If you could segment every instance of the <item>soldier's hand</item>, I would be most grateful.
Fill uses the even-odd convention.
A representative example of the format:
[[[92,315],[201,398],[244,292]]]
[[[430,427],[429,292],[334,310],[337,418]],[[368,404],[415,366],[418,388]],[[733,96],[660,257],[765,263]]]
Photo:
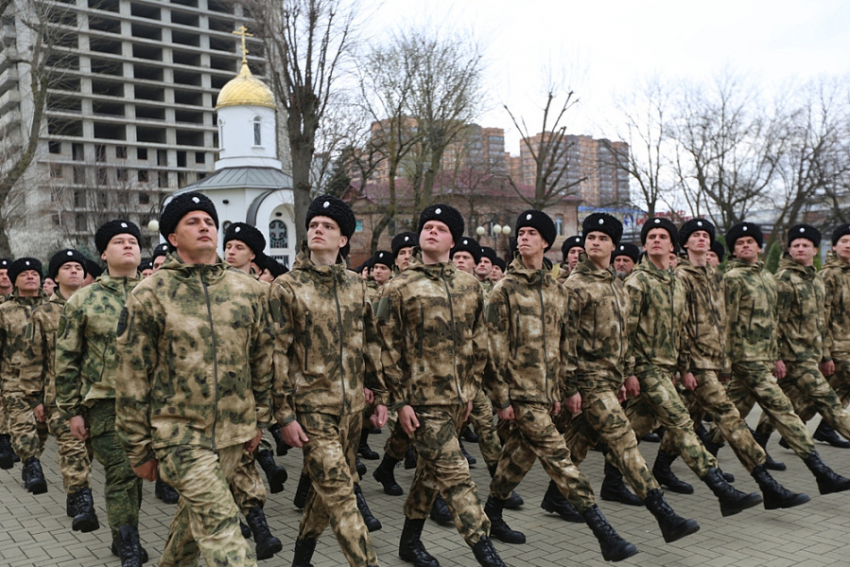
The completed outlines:
[[[469,400],[466,411],[464,415],[463,422],[467,422],[473,408],[473,401]]]
[[[624,385],[626,389],[626,392],[629,397],[637,397],[640,393],[640,385],[638,380],[636,376],[632,375],[625,380]]]
[[[388,410],[386,406],[380,403],[375,409],[370,419],[371,423],[376,427],[379,428],[383,427],[386,423],[388,419]]]
[[[43,404],[38,404],[33,410],[34,415],[37,421],[43,423],[45,420],[45,412]]]
[[[252,453],[256,450],[260,443],[262,436],[262,430],[258,429],[256,436],[244,444],[244,448],[250,453]]]
[[[411,406],[406,405],[398,410],[398,420],[407,435],[412,435],[420,425],[416,416],[415,412]]]
[[[158,463],[157,459],[152,459],[144,463],[133,468],[134,471],[137,476],[148,481],[155,482],[158,478]]]
[[[582,402],[581,393],[576,393],[566,399],[566,407],[569,412],[573,414],[577,414],[581,413]]]
[[[89,433],[86,427],[84,418],[80,415],[72,417],[69,421],[69,425],[72,435],[77,439],[81,441],[85,441],[88,437]]]
[[[281,432],[285,442],[292,447],[302,448],[309,440],[299,423],[295,420],[281,428]]]
[[[775,366],[775,375],[778,380],[784,379],[787,373],[786,364],[781,360],[777,360]]]
[[[825,378],[831,376],[835,373],[835,365],[834,360],[829,360],[831,361],[820,363],[820,368],[821,372]]]
[[[366,388],[364,388],[364,392],[365,398],[367,405],[370,405],[374,403],[374,394],[370,389]]]
[[[499,409],[497,413],[500,420],[510,421],[515,419],[515,413],[511,404],[505,408]]]
[[[555,416],[557,416],[561,411],[562,406],[560,401],[555,401],[552,405],[550,411],[550,415]]]
[[[697,383],[694,376],[691,372],[687,372],[681,379],[682,385],[690,391],[694,391],[697,387]]]
[[[622,404],[624,402],[628,399],[628,397],[625,386],[623,384],[619,390],[617,396],[618,402]]]

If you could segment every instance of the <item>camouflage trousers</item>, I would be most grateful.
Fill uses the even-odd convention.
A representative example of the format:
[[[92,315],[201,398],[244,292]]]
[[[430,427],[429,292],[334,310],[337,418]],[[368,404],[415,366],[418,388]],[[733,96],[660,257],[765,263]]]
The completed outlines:
[[[257,468],[256,459],[256,453],[244,452],[232,477],[229,481],[229,486],[236,504],[242,514],[247,516],[251,509],[264,506],[267,499],[267,493],[261,476]],[[271,450],[263,446],[263,442],[268,443],[264,438],[256,451]]]
[[[384,453],[391,458],[400,461],[404,459],[407,450],[411,443],[411,439],[396,420],[396,423],[391,427],[389,435],[384,447]]]
[[[412,435],[418,458],[414,479],[403,509],[405,517],[411,519],[424,519],[428,517],[435,497],[439,493],[445,501],[452,515],[456,528],[468,545],[473,546],[484,536],[489,534],[490,525],[479,499],[476,486],[470,476],[468,464],[461,452],[458,437],[458,431],[468,407],[464,404],[451,406],[419,406],[414,408],[420,425]]]
[[[352,567],[365,567],[371,564],[377,565],[377,557],[368,531],[357,506],[354,488],[358,478],[356,471],[356,454],[363,423],[362,413],[352,413],[339,416],[317,413],[298,412],[297,419],[309,440],[303,448],[304,469],[312,481],[311,489],[302,516],[298,535],[299,539],[316,541],[329,524],[344,555]]]
[[[582,413],[572,414],[564,407],[558,417],[559,428],[564,432],[564,440],[572,455],[573,462],[578,465],[584,460],[589,449],[601,441],[605,442],[609,449],[606,458],[621,471],[638,496],[643,500],[649,491],[659,487],[639,450],[636,437],[617,397],[617,393],[609,388],[600,387],[599,389],[582,391]]]
[[[750,430],[729,398],[725,387],[719,380],[715,371],[698,371],[693,373],[698,387],[687,395],[687,399],[692,400],[694,407],[691,412],[692,418],[695,414],[702,415],[706,413],[713,415],[713,422],[745,468],[750,472],[757,466],[764,463],[766,459],[765,452],[754,439]],[[661,445],[661,450],[668,454],[676,454],[673,437],[665,432]]]
[[[9,433],[7,422],[7,415],[4,404],[2,402],[2,391],[0,391],[0,435],[8,435]]]
[[[850,356],[842,355],[835,355],[833,360],[835,365],[835,373],[829,379],[829,383],[840,399],[842,406],[846,408],[850,403]]]
[[[479,448],[486,463],[489,468],[495,467],[499,460],[502,452],[502,446],[499,439],[494,422],[494,417],[492,404],[482,389],[480,389],[473,400],[473,408],[468,420],[478,437]]]
[[[38,404],[38,400],[19,392],[4,390],[3,395],[3,404],[6,411],[7,426],[13,449],[23,463],[32,457],[40,458],[48,432],[46,424],[37,421],[32,410]]]
[[[242,535],[239,524],[239,511],[231,494],[229,486],[242,460],[245,448],[241,443],[215,451],[201,447],[184,445],[165,448],[157,451],[160,478],[176,489],[180,495],[175,516],[170,526],[165,546],[158,567],[180,567],[197,565],[200,553],[208,566],[257,566],[256,556]]]
[[[512,402],[515,418],[509,425],[503,451],[490,486],[490,491],[496,498],[503,500],[509,497],[513,489],[517,487],[538,459],[546,472],[555,483],[560,491],[578,511],[583,512],[593,506],[595,502],[593,491],[589,481],[572,460],[563,436],[559,433],[550,414],[550,406],[540,403]]]
[[[46,407],[46,421],[49,432],[56,439],[58,457],[64,488],[67,494],[72,494],[80,489],[91,488],[91,458],[85,441],[80,441],[71,433],[69,421],[63,418],[56,407]]]
[[[114,399],[97,400],[85,413],[94,456],[104,468],[105,476],[105,504],[109,523],[113,538],[117,540],[119,528],[128,525],[137,528],[142,496],[143,480],[136,475],[122,446],[115,428],[115,404]]]
[[[656,422],[665,427],[665,434],[671,435],[675,454],[680,454],[687,465],[699,478],[703,478],[710,468],[717,467],[717,461],[704,447],[695,432],[693,422],[674,385],[672,373],[658,368],[654,368],[637,376],[640,383],[640,394],[628,402],[626,409],[626,414],[636,435],[639,439],[654,429]]]
[[[758,403],[767,419],[780,433],[799,457],[805,459],[815,450],[813,439],[802,421],[795,412],[792,404],[780,387],[770,365],[764,361],[733,364],[733,377],[728,386],[727,391],[729,399],[736,407],[742,419],[746,418],[756,403]],[[723,438],[718,429],[712,429],[712,439],[718,442]]]
[[[810,419],[816,413],[820,413],[824,420],[841,435],[846,438],[850,437],[850,413],[842,406],[838,396],[820,372],[816,363],[804,364],[786,363],[787,373],[785,377],[778,381],[779,386],[791,401],[796,412],[804,423]],[[763,413],[756,430],[762,434],[770,434],[774,429]]]

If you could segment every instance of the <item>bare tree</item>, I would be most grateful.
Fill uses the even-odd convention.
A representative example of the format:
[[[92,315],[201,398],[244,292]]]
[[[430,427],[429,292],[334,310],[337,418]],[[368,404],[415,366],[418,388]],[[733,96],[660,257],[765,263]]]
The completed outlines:
[[[355,44],[356,21],[360,8],[358,0],[246,0],[246,6],[259,26],[258,35],[263,39],[270,62],[269,74],[276,97],[287,113],[287,128],[291,152],[295,207],[296,238],[299,242],[304,239],[306,212],[311,196],[311,173],[317,133],[345,62]]]

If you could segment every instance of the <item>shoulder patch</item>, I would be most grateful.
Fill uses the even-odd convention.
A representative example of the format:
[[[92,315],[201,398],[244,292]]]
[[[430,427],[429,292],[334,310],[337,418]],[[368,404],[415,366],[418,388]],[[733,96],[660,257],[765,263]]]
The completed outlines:
[[[127,324],[129,315],[126,307],[124,307],[121,312],[119,318],[116,330],[116,336],[121,337],[127,329]]]
[[[281,301],[277,297],[270,299],[269,304],[270,310],[273,321],[279,326],[282,322],[282,316]]]
[[[390,313],[392,309],[392,302],[391,298],[387,295],[383,295],[379,301],[376,313],[376,318],[381,321],[385,321],[388,320]]]

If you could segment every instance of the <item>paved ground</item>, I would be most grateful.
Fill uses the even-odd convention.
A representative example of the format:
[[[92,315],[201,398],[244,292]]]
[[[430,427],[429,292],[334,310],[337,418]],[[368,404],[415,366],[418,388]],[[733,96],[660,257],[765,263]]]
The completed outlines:
[[[641,553],[621,564],[639,566],[670,566],[811,567],[850,564],[847,551],[850,534],[850,493],[819,497],[815,482],[800,459],[777,445],[777,435],[769,446],[774,457],[787,463],[788,471],[774,474],[786,487],[812,495],[810,504],[787,511],[766,511],[759,507],[729,518],[722,518],[713,496],[678,459],[673,470],[683,479],[695,484],[695,494],[688,496],[669,494],[667,499],[678,513],[698,520],[702,531],[674,544],[665,544],[650,513],[644,509],[600,501],[602,510],[622,536],[638,546]],[[50,492],[35,498],[24,491],[20,478],[20,464],[10,471],[0,471],[0,566],[103,566],[116,567],[120,564],[109,552],[110,537],[103,508],[102,470],[95,464],[95,496],[102,528],[90,534],[74,534],[64,513],[64,498],[52,439],[43,458]],[[505,511],[510,525],[527,533],[528,543],[517,547],[496,542],[506,564],[517,566],[603,565],[598,545],[586,526],[566,523],[540,509],[539,504],[549,479],[537,465],[517,491],[527,500],[522,511]],[[372,534],[382,566],[407,566],[395,554],[403,520],[401,508],[404,497],[387,497],[370,475],[378,461],[365,461],[370,470],[362,487],[375,515],[383,522],[383,530]],[[291,503],[301,461],[297,451],[278,460],[287,467],[292,478],[283,493],[271,496],[266,509],[272,531],[284,542],[284,551],[261,566],[291,565],[293,544],[300,516]],[[147,482],[140,529],[142,540],[155,566],[174,510],[153,497],[153,485]],[[444,567],[477,565],[471,553],[454,529],[442,528],[428,520],[423,540]],[[347,564],[329,530],[319,542],[313,562],[316,567],[341,567]],[[758,489],[727,447],[720,452],[723,469],[737,476],[736,487],[751,492]],[[818,449],[825,461],[838,471],[850,476],[850,450],[836,449],[819,444]],[[592,453],[582,468],[597,486],[601,481],[602,461],[600,453]],[[480,463],[471,470],[485,498],[489,480],[486,468]],[[407,489],[413,473],[399,468],[396,479]],[[653,461],[657,444],[641,444],[648,459]],[[371,437],[373,448],[382,447],[385,435]],[[468,447],[482,464],[476,447]],[[747,420],[755,425],[756,415]]]

